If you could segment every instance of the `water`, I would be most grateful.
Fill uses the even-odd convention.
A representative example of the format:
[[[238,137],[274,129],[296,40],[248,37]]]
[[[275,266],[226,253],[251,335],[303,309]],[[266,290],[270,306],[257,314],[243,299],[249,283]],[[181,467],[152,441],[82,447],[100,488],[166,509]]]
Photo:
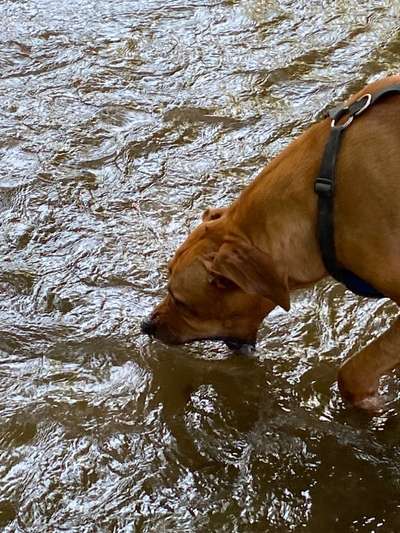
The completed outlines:
[[[227,205],[268,161],[335,102],[340,102],[367,82],[399,71],[400,27],[396,2],[311,2],[244,0],[93,1],[5,0],[0,3],[0,217],[2,229],[0,236],[0,529],[5,532],[276,532],[297,531],[316,532],[399,531],[400,374],[385,379],[384,388],[391,398],[389,411],[373,419],[343,404],[335,383],[338,364],[387,328],[398,312],[392,303],[357,298],[329,280],[294,297],[291,313],[274,312],[261,330],[258,351],[251,357],[232,356],[221,343],[169,348],[140,336],[139,325],[164,292],[167,260],[208,206]]]

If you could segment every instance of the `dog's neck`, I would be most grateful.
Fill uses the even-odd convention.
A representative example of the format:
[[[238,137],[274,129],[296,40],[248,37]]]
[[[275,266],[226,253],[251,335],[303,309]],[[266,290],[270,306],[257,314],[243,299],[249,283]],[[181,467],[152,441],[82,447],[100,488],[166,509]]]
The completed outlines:
[[[327,274],[321,258],[316,229],[317,217],[317,196],[314,192],[314,180],[318,172],[329,126],[326,120],[315,125],[293,142],[259,174],[255,181],[244,190],[238,199],[231,207],[231,216],[237,231],[260,249],[272,255],[274,261],[286,265],[290,289],[301,288],[316,282]],[[251,221],[248,216],[249,211],[252,215]]]

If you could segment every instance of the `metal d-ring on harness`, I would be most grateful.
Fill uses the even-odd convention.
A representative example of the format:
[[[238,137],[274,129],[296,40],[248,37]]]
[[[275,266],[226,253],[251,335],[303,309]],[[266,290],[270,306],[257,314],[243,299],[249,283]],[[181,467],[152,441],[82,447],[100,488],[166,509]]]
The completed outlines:
[[[358,116],[369,108],[384,96],[392,94],[400,94],[400,85],[392,85],[373,94],[367,93],[347,107],[339,106],[330,111],[328,115],[332,118],[330,135],[324,151],[319,174],[315,181],[314,188],[319,197],[318,204],[318,236],[323,260],[326,268],[330,275],[343,284],[350,290],[358,295],[377,298],[385,297],[380,292],[352,272],[342,267],[337,263],[336,256],[334,233],[334,202],[336,161],[343,133]],[[345,122],[340,124],[340,120],[347,116]]]

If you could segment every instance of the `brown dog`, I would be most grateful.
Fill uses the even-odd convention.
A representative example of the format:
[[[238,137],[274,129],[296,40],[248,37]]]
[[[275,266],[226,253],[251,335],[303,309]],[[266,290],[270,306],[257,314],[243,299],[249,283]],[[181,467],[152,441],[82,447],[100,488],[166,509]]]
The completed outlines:
[[[322,155],[330,131],[330,120],[326,119],[309,128],[264,169],[232,205],[224,209],[209,209],[204,213],[202,222],[177,251],[169,266],[168,294],[142,326],[142,331],[168,344],[179,344],[202,339],[224,340],[231,348],[244,350],[255,343],[257,331],[262,320],[277,304],[287,311],[290,306],[290,291],[309,286],[327,275],[317,238],[317,196],[314,191],[314,180],[318,173]],[[346,131],[338,157],[335,202],[335,239],[338,262],[400,305],[400,96],[393,95],[382,100],[358,118]],[[339,384],[342,394],[354,404],[366,408],[374,405],[380,377],[400,363],[400,319],[396,319],[389,330],[343,364],[339,372]],[[352,98],[352,102],[367,92],[372,93],[394,83],[400,83],[400,76],[393,76],[368,86]]]

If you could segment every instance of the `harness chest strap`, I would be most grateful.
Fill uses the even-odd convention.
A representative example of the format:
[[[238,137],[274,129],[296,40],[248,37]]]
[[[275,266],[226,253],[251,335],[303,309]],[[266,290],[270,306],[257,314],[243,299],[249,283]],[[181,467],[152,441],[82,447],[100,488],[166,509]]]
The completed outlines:
[[[336,162],[343,133],[355,119],[383,97],[395,94],[400,94],[400,84],[396,84],[387,87],[373,94],[368,93],[363,95],[349,106],[340,106],[333,109],[328,114],[332,118],[330,135],[325,148],[319,174],[315,180],[314,189],[318,196],[318,214],[317,229],[322,258],[326,268],[330,275],[343,284],[350,290],[356,294],[363,296],[378,298],[385,297],[379,291],[350,271],[339,265],[336,258],[334,231],[334,198],[336,175]],[[343,124],[338,123],[343,117],[347,117]]]

